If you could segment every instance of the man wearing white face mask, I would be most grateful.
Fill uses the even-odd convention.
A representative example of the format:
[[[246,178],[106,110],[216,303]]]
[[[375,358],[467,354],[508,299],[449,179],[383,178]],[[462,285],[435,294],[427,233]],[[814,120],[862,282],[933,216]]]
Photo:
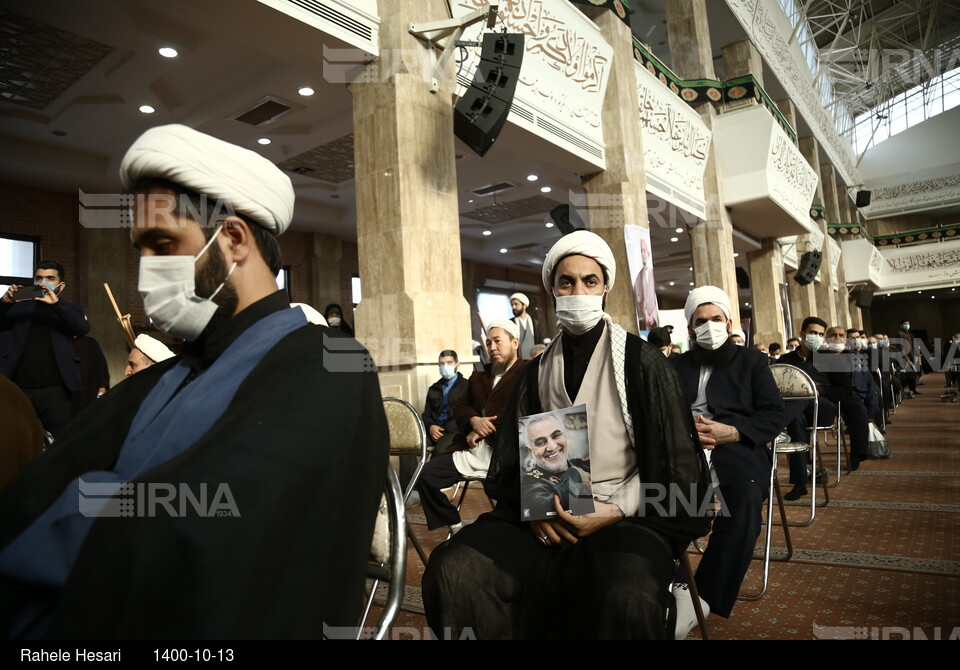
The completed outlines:
[[[447,450],[459,430],[453,416],[453,409],[462,393],[469,383],[458,370],[459,365],[457,353],[451,349],[440,352],[438,363],[441,377],[428,389],[422,416],[431,444],[436,447],[435,454],[442,454]]]
[[[260,155],[177,124],[150,129],[132,145],[121,165],[121,179],[134,195],[131,241],[141,253],[140,288],[147,314],[159,329],[186,341],[180,354],[129,377],[78,416],[57,441],[59,445],[5,487],[0,498],[0,626],[7,637],[135,638],[320,638],[326,626],[355,626],[376,514],[387,470],[388,434],[376,372],[359,344],[329,327],[308,324],[303,311],[293,308],[274,280],[280,261],[276,239],[292,222],[294,194],[288,177]],[[350,523],[338,513],[349,503]]]
[[[434,552],[423,578],[423,597],[429,625],[457,637],[466,627],[481,639],[522,638],[665,638],[665,610],[674,601],[668,590],[675,570],[674,561],[692,539],[706,532],[706,518],[665,501],[665,497],[682,495],[697,508],[708,495],[709,477],[684,395],[672,367],[656,347],[626,332],[603,311],[607,292],[614,284],[617,268],[610,248],[597,234],[580,230],[562,237],[547,254],[542,271],[543,286],[554,297],[560,332],[542,355],[528,364],[506,412],[488,472],[486,488],[498,505]],[[523,522],[520,507],[521,472],[518,418],[581,404],[586,405],[595,513],[579,516],[567,512],[555,497],[556,519]],[[663,506],[650,502],[659,493]],[[647,493],[641,501],[641,482]]]
[[[704,286],[691,291],[685,304],[685,314],[692,343],[688,352],[672,360],[685,390],[702,446],[711,452],[711,463],[722,498],[729,512],[715,518],[709,544],[695,575],[700,595],[709,605],[710,611],[724,617],[730,616],[742,580],[749,566],[760,527],[760,510],[768,492],[770,457],[765,445],[779,433],[785,422],[784,405],[769,368],[768,355],[734,343],[729,297],[720,287]],[[682,639],[689,630],[679,628],[676,635]],[[695,619],[689,617],[686,624],[691,627]],[[682,588],[678,593],[688,595]]]

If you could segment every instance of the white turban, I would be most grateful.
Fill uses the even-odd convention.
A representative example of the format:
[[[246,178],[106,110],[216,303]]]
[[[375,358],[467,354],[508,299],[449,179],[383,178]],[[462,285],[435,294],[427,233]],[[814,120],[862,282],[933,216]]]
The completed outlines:
[[[542,270],[542,278],[543,284],[548,293],[552,293],[552,280],[553,272],[557,264],[564,258],[571,255],[582,255],[594,259],[606,272],[608,290],[613,288],[616,271],[616,263],[611,249],[601,237],[594,233],[582,229],[563,236],[560,240],[556,242],[546,256]]]
[[[216,200],[210,205],[215,209],[227,203],[234,211],[246,215],[276,235],[282,234],[291,224],[295,197],[290,179],[270,161],[255,152],[210,136],[180,124],[170,124],[149,129],[140,136],[127,151],[121,163],[120,175],[124,188],[129,188],[140,178],[158,178],[168,180]]]
[[[164,361],[174,356],[172,351],[162,343],[156,339],[146,334],[141,334],[136,337],[134,344],[135,348],[139,349],[146,357],[157,363]]]
[[[694,289],[690,292],[686,301],[684,310],[686,322],[689,324],[694,313],[699,306],[705,304],[714,304],[722,310],[728,320],[731,318],[731,313],[730,300],[727,294],[721,289],[715,286],[702,286]]]
[[[299,307],[304,314],[308,322],[315,325],[328,326],[328,324],[326,320],[316,309],[309,305],[304,303],[290,303],[290,308],[295,308]]]
[[[517,300],[525,306],[529,306],[530,302],[529,298],[525,294],[517,292],[510,296],[509,301]]]
[[[520,333],[519,325],[510,320],[503,319],[490,322],[487,326],[488,337],[491,330],[495,328],[500,328],[508,332],[513,339],[519,339]]]
[[[731,337],[738,336],[745,342],[746,342],[746,337],[745,332],[739,329],[733,329],[730,334]]]

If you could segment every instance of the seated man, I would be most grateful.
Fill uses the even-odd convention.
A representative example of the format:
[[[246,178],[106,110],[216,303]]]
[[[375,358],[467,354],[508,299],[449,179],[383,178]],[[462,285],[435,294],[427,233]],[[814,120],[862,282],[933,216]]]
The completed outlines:
[[[657,348],[617,326],[604,311],[605,299],[617,276],[611,248],[596,234],[580,230],[562,237],[547,254],[542,271],[543,286],[553,295],[561,332],[543,355],[528,364],[502,421],[487,479],[487,491],[497,502],[497,507],[435,550],[423,576],[423,598],[429,626],[457,638],[466,627],[481,639],[666,638],[674,626],[666,621],[666,609],[674,603],[669,590],[675,571],[675,561],[692,539],[706,533],[707,521],[698,509],[709,496],[709,476],[685,397],[674,370]],[[522,521],[519,417],[585,404],[595,513],[580,516],[567,513],[555,497],[555,519]],[[662,501],[671,498],[692,502],[695,509]]]
[[[175,356],[168,347],[158,340],[146,334],[139,334],[134,342],[135,345],[128,357],[127,365],[124,371],[124,376],[130,376],[155,364],[166,360]]]
[[[7,637],[182,639],[320,638],[326,626],[356,626],[374,525],[387,471],[389,438],[377,375],[359,344],[330,328],[308,325],[302,311],[293,309],[274,279],[281,262],[276,237],[291,224],[295,196],[289,178],[265,157],[180,125],[149,129],[132,145],[121,164],[121,180],[134,196],[131,241],[141,254],[139,288],[147,315],[159,330],[186,341],[180,355],[131,376],[81,413],[57,440],[57,447],[29,463],[0,493],[0,627]]]
[[[868,431],[866,410],[860,398],[852,392],[852,369],[850,358],[841,355],[845,348],[845,334],[840,326],[832,328],[830,346],[822,350],[827,332],[827,324],[816,316],[809,316],[803,321],[801,329],[802,342],[799,349],[781,357],[779,363],[793,365],[805,371],[816,384],[819,396],[818,426],[830,426],[834,420],[839,402],[842,414],[850,430],[851,452],[851,469],[856,470],[862,460],[866,460],[868,452]],[[787,431],[792,441],[808,443],[810,439],[807,430],[812,423],[813,402],[792,402],[787,405]],[[808,480],[807,465],[809,461],[808,453],[790,453],[790,481],[795,487],[783,497],[787,500],[796,500],[807,493],[806,485]]]
[[[512,321],[498,320],[489,324],[487,330],[489,355],[492,364],[482,372],[473,372],[454,409],[454,418],[460,430],[452,439],[452,451],[436,456],[428,462],[422,471],[417,486],[429,530],[448,525],[455,534],[463,525],[458,512],[442,490],[464,479],[485,479],[493,447],[498,437],[500,419],[526,362],[519,358],[519,326]]]
[[[457,353],[452,350],[445,350],[440,353],[438,362],[441,378],[431,385],[427,392],[422,418],[431,445],[435,446],[434,454],[442,454],[448,450],[459,430],[452,411],[462,393],[469,383],[458,371],[459,363]]]
[[[703,447],[711,452],[711,461],[725,510],[713,521],[713,531],[695,577],[700,596],[709,604],[710,611],[723,617],[729,617],[743,579],[749,567],[760,528],[762,505],[768,494],[771,463],[767,444],[775,438],[785,424],[784,404],[769,368],[769,358],[764,352],[735,345],[731,338],[730,299],[719,287],[705,286],[691,290],[685,305],[685,314],[692,343],[690,351],[672,360],[685,391]],[[692,616],[685,621],[678,620],[677,639],[685,637],[695,621]],[[688,591],[682,589],[674,593],[689,597]]]

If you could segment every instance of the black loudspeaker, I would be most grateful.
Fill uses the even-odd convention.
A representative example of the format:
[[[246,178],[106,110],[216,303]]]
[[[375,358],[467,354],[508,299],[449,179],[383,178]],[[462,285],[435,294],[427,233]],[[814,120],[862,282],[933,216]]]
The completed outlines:
[[[855,201],[856,207],[860,208],[869,206],[871,201],[871,191],[860,190],[856,193],[856,197]]]
[[[856,306],[859,308],[871,308],[874,292],[870,290],[862,290],[859,294],[856,301]]]
[[[515,92],[524,52],[524,34],[489,33],[484,35],[481,50],[481,59],[470,87],[457,103],[454,112],[454,129],[456,136],[482,157],[491,147],[505,124]]]
[[[750,279],[747,273],[743,268],[738,266],[735,270],[736,274],[736,278],[738,289],[750,289]]]
[[[561,236],[571,233],[577,230],[585,229],[585,225],[576,210],[571,208],[569,204],[555,206],[549,213],[551,218],[554,221],[561,232]]]
[[[811,284],[814,281],[822,263],[822,253],[818,251],[807,251],[801,258],[797,272],[793,279],[801,285]]]

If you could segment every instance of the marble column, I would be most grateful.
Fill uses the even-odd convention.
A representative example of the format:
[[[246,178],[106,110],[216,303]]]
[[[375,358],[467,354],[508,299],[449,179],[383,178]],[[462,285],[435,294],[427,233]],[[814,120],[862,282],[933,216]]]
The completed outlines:
[[[706,202],[706,219],[689,229],[694,271],[694,281],[697,286],[714,285],[723,289],[731,297],[732,319],[735,327],[740,327],[740,304],[736,280],[731,219],[724,204],[722,181],[718,171],[715,148],[711,145],[705,168],[704,187]],[[665,4],[667,28],[674,71],[683,79],[715,79],[709,30],[705,0],[667,0]],[[716,112],[712,104],[703,104],[698,110],[706,126],[712,130]]]
[[[841,324],[846,324],[846,327],[860,327],[853,325],[855,319],[851,309],[851,302],[848,289],[846,285],[842,256],[837,268],[837,278],[838,288],[836,296],[838,315]],[[838,222],[848,224],[850,223],[850,212],[846,204],[846,188],[838,178],[835,185],[838,198],[838,207],[839,217]],[[841,256],[843,252],[843,243],[838,236],[836,240],[840,246]],[[860,311],[855,306],[855,301],[853,301],[854,309]]]
[[[748,254],[751,294],[751,302],[753,313],[752,326],[755,334],[751,342],[758,343],[784,342],[786,338],[783,332],[783,312],[780,301],[780,285],[783,280],[783,264],[778,241],[774,238],[764,238],[761,249]]]
[[[642,139],[640,130],[635,66],[630,29],[610,10],[597,8],[583,8],[585,13],[597,24],[605,40],[614,48],[601,116],[606,152],[606,170],[581,178],[586,195],[588,227],[607,242],[614,254],[617,266],[617,280],[607,299],[606,310],[616,322],[633,334],[638,332],[636,302],[630,277],[624,231],[627,226],[649,227]]]
[[[817,282],[815,289],[817,300],[818,316],[832,326],[841,324],[837,306],[837,292],[833,287],[835,277],[833,268],[834,262],[834,252],[828,241],[828,222],[838,222],[840,218],[836,186],[836,173],[834,167],[829,164],[821,164],[820,171],[823,187],[823,202],[825,219],[820,223],[821,231],[824,235],[823,257],[820,272],[821,281]]]
[[[801,285],[792,279],[793,272],[789,272],[788,291],[793,331],[790,335],[799,335],[802,320],[808,316],[817,316],[818,309],[816,301],[815,284]],[[821,204],[823,200],[822,181],[820,173],[819,147],[816,139],[812,137],[799,139],[799,146],[801,153],[817,174],[818,182],[813,204]],[[796,254],[797,262],[808,251],[822,251],[824,240],[819,232],[798,236],[796,242]],[[811,220],[811,226],[819,227],[816,223]]]
[[[317,310],[323,310],[326,305],[332,303],[340,303],[341,289],[341,269],[342,247],[340,238],[332,235],[314,233],[310,235],[312,244],[310,257],[311,303]]]
[[[752,75],[763,88],[763,61],[759,52],[750,40],[742,40],[725,46],[721,50],[722,58],[727,79],[748,75]]]
[[[379,368],[382,394],[398,396],[421,408],[427,388],[435,379],[438,352],[447,348],[470,352],[470,317],[461,282],[457,180],[451,100],[455,84],[452,61],[439,79],[440,91],[429,92],[434,59],[431,49],[408,32],[411,19],[423,22],[450,18],[447,6],[442,0],[393,0],[380,3],[380,53],[391,55],[389,72],[380,72],[376,62],[371,65],[370,75],[350,85],[353,103],[359,267],[364,293],[355,313],[357,338],[370,350]],[[437,251],[441,239],[443,254]]]

